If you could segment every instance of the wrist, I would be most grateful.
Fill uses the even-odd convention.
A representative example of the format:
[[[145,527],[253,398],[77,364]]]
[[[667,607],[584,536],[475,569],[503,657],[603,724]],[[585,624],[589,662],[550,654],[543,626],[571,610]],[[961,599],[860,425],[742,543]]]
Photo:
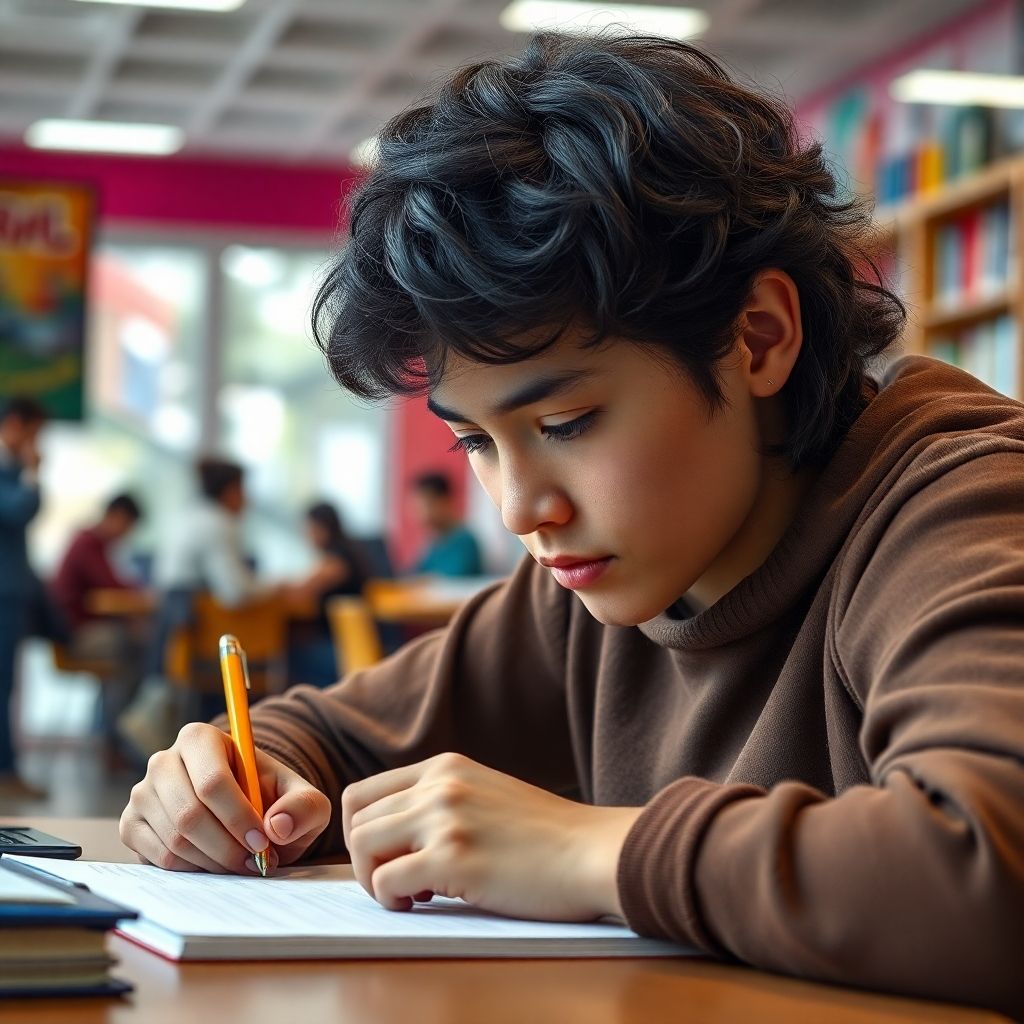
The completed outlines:
[[[582,841],[580,864],[582,869],[580,877],[586,889],[587,901],[593,908],[595,918],[606,916],[623,917],[617,882],[619,858],[627,836],[642,811],[643,807],[597,807],[585,805],[587,824],[581,831]]]

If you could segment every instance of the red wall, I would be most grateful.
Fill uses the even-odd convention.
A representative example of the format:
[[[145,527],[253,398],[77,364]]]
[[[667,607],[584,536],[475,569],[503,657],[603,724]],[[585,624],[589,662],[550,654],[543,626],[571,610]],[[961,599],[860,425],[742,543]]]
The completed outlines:
[[[98,191],[100,222],[141,222],[181,227],[263,229],[318,233],[329,237],[338,226],[343,187],[356,180],[357,174],[347,167],[295,166],[262,162],[183,158],[146,158],[40,151],[14,146],[0,147],[0,175],[30,179],[56,179],[92,182]]]
[[[391,472],[391,492],[389,496],[389,533],[391,554],[397,568],[404,569],[411,567],[427,538],[413,517],[408,495],[410,481],[423,472],[442,472],[451,480],[459,507],[464,510],[466,486],[468,477],[468,464],[464,455],[448,451],[454,440],[450,428],[426,409],[425,399],[419,398],[402,403],[393,413],[393,442]]]

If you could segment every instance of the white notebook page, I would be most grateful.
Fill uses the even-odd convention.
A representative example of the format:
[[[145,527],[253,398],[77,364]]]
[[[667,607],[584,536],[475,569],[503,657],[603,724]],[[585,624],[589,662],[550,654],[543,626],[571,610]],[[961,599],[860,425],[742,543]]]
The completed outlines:
[[[579,924],[514,920],[479,911],[458,900],[438,898],[409,912],[391,912],[381,907],[356,883],[349,865],[328,865],[280,869],[274,877],[266,878],[171,872],[147,865],[78,861],[48,861],[44,866],[35,858],[32,863],[69,880],[85,883],[96,894],[124,904],[165,929],[185,936],[256,937],[327,937],[369,939],[501,939],[530,941],[593,940],[598,943],[627,940],[647,947],[655,945],[621,925],[609,922]],[[678,955],[684,949],[659,943]]]

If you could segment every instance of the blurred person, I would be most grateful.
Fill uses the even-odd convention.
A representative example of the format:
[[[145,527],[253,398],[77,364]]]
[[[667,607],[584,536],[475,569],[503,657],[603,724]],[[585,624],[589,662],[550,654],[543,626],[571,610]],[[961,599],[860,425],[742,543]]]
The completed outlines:
[[[112,742],[114,721],[134,695],[141,681],[145,648],[145,632],[138,619],[100,616],[91,612],[88,606],[89,593],[102,589],[140,589],[136,583],[122,576],[110,560],[111,549],[126,538],[142,518],[141,506],[131,494],[123,493],[110,498],[99,520],[76,533],[61,560],[49,588],[69,627],[68,650],[73,657],[108,662],[116,667],[116,674],[101,680],[99,725],[107,742]]]
[[[208,591],[221,605],[238,608],[264,591],[246,557],[241,530],[241,520],[246,504],[243,467],[228,460],[207,457],[199,460],[196,470],[200,493],[199,500],[183,514],[166,545],[158,552],[155,569],[156,585],[166,594]]]
[[[246,504],[243,467],[233,461],[207,456],[195,463],[199,497],[181,516],[165,544],[158,550],[154,575],[160,598],[153,633],[146,659],[144,684],[131,704],[118,716],[116,727],[119,738],[141,763],[163,745],[181,723],[170,684],[164,676],[164,657],[170,637],[191,620],[193,599],[197,593],[207,592],[224,607],[237,608],[267,592],[246,558],[240,524]]]
[[[336,655],[327,613],[328,602],[334,597],[360,595],[369,575],[368,558],[357,541],[349,536],[335,507],[329,503],[321,501],[310,506],[305,513],[306,535],[318,558],[309,574],[302,580],[281,587],[282,595],[295,600],[317,602],[317,618],[311,622],[296,622],[291,625],[288,659],[288,677],[290,683],[306,683],[322,687],[332,684],[338,677]]]
[[[414,479],[412,486],[413,507],[417,518],[432,537],[415,565],[415,573],[458,577],[480,575],[483,571],[479,545],[474,535],[463,522],[458,511],[450,480],[446,475],[438,472],[426,472]]]
[[[27,527],[40,509],[39,469],[40,461],[38,438],[49,416],[41,403],[29,396],[14,396],[7,399],[0,413],[0,796],[39,798],[45,795],[17,775],[13,732],[12,707],[18,650],[29,626],[28,616],[39,595],[39,583],[29,564],[26,537]]]

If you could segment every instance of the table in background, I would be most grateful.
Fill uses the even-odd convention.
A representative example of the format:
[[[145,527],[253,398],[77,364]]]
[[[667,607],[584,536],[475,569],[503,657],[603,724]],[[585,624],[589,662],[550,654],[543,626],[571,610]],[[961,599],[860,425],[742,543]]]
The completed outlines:
[[[758,1024],[893,1024],[994,1024],[1005,1019],[982,1011],[876,995],[785,978],[745,968],[689,959],[297,961],[175,964],[115,935],[110,950],[120,961],[113,973],[134,983],[137,991],[120,999],[64,998],[7,1000],[0,1006],[0,1020],[29,1024],[130,1024],[178,1024],[182,1021],[219,1020],[249,1024],[288,1024],[292,1022],[365,1024],[647,1024],[664,1021],[751,1022]],[[114,819],[51,819],[7,818],[5,824],[28,824],[82,844],[85,859],[131,862],[135,857],[119,843]]]

